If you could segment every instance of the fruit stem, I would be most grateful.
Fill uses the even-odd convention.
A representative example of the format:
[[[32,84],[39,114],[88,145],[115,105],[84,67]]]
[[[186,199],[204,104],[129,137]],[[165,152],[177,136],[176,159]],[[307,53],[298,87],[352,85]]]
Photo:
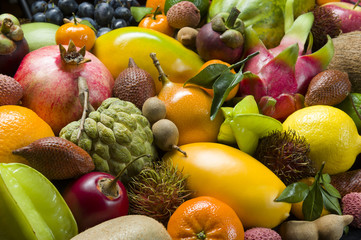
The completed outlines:
[[[72,12],[72,14],[74,21],[74,25],[77,25],[78,23],[77,19],[74,12]]]
[[[196,234],[197,239],[201,239],[202,240],[206,239],[206,235],[203,229],[202,231]]]
[[[160,7],[160,5],[157,5],[157,7],[154,12],[152,18],[154,20],[156,20],[156,15],[157,15],[159,11],[158,11]]]
[[[139,159],[143,157],[147,157],[149,158],[152,156],[149,154],[144,154],[142,155],[141,155],[128,162],[126,166],[117,174],[117,176],[109,182],[104,182],[103,185],[102,192],[107,195],[114,196],[112,197],[116,196],[117,192],[116,184],[117,182],[128,167],[133,163]]]
[[[167,84],[169,81],[169,79],[168,79],[166,74],[164,72],[159,62],[159,61],[156,56],[156,53],[153,52],[151,53],[150,54],[151,59],[152,57],[153,63],[157,69],[159,73],[159,78],[158,76],[159,81],[161,81],[163,86]]]
[[[133,68],[137,67],[137,66],[133,58],[131,57],[129,57],[128,68]]]
[[[80,102],[83,107],[82,117],[81,115],[79,130],[77,136],[77,141],[79,141],[81,134],[84,130],[84,127],[85,119],[88,113],[95,110],[92,106],[89,101],[89,90],[86,79],[83,77],[78,77],[78,89],[79,93],[78,95]]]
[[[353,7],[354,10],[357,6],[358,6],[361,1],[361,0],[358,0]]]
[[[226,20],[225,25],[226,27],[230,29],[234,28],[234,25],[240,13],[240,9],[239,11],[236,7],[232,7],[232,8],[229,15]]]
[[[173,145],[172,148],[180,152],[186,157],[187,157],[187,153],[185,151],[181,150],[179,146],[175,145]]]
[[[2,23],[1,28],[1,33],[6,34],[8,34],[9,33],[11,28],[13,24],[12,20],[8,18],[5,18]]]
[[[236,63],[229,66],[228,69],[233,70],[231,69],[237,68],[241,66],[241,68],[242,70],[245,62],[246,62],[253,57],[259,54],[259,51],[255,52],[249,55],[244,59]]]

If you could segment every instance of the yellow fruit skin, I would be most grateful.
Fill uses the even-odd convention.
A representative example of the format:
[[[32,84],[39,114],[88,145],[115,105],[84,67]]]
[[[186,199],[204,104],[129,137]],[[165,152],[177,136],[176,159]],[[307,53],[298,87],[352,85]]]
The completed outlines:
[[[291,114],[283,123],[284,130],[293,129],[302,136],[304,136],[310,145],[310,157],[318,171],[324,161],[325,163],[323,173],[327,173],[331,175],[347,171],[354,164],[356,157],[361,151],[361,136],[358,135],[357,128],[353,120],[346,113],[339,109],[331,106],[321,105],[317,105],[315,106],[305,107]]]
[[[172,151],[165,154],[163,158],[164,161],[172,161],[179,169],[183,169],[183,174],[189,175],[187,182],[188,188],[194,191],[196,196],[209,196],[214,197],[224,202],[233,208],[241,220],[245,228],[256,227],[266,227],[271,228],[275,227],[285,220],[289,215],[291,204],[287,203],[274,201],[286,187],[276,175],[258,161],[249,155],[235,148],[219,143],[200,142],[180,146],[181,149],[187,153],[187,157],[177,151]]]
[[[110,71],[115,79],[128,65],[129,57],[133,58],[138,67],[150,73],[156,85],[157,94],[160,90],[162,85],[158,78],[159,74],[149,55],[151,52],[155,52],[160,63],[164,71],[168,76],[169,80],[173,82],[183,83],[192,77],[196,75],[199,69],[204,63],[196,53],[188,49],[175,39],[167,35],[151,29],[136,27],[126,27],[114,30],[97,38],[92,51],[105,65]]]

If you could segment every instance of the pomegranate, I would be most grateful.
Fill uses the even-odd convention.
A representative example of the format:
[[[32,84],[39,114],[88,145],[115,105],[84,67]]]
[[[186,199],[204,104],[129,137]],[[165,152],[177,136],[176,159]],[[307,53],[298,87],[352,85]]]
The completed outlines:
[[[84,48],[80,49],[76,48],[74,44],[70,42],[67,51],[64,46],[58,45],[46,46],[31,52],[24,57],[14,77],[24,89],[24,96],[22,100],[22,105],[31,109],[37,113],[41,118],[49,124],[56,135],[58,135],[61,129],[69,123],[81,118],[83,111],[83,102],[80,98],[81,94],[85,94],[85,92],[79,90],[78,83],[79,79],[85,79],[89,91],[88,102],[94,109],[98,108],[103,101],[111,96],[114,83],[114,79],[109,71],[102,62]],[[83,58],[85,54],[88,59]]]

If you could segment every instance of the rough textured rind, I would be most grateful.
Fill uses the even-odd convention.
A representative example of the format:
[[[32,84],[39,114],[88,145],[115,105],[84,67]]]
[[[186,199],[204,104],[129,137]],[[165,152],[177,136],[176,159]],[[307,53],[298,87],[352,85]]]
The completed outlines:
[[[282,240],[280,235],[275,231],[271,229],[267,228],[257,227],[256,228],[252,228],[245,231],[244,240]]]
[[[305,106],[318,105],[328,105],[332,106],[341,103],[347,96],[351,90],[351,83],[346,72],[339,71],[339,70],[330,69],[321,72],[316,75],[311,81],[308,87],[307,92],[305,96]]]
[[[153,143],[153,135],[151,130],[149,121],[141,114],[141,110],[136,107],[133,103],[115,98],[107,98],[97,110],[90,113],[84,124],[84,131],[81,135],[79,141],[77,139],[80,123],[80,121],[73,122],[64,127],[60,132],[59,136],[73,142],[88,152],[91,156],[94,162],[96,170],[109,173],[116,176],[126,165],[130,161],[134,158],[144,154],[150,154],[153,158],[143,157],[131,164],[122,175],[122,182],[128,182],[132,176],[137,175],[143,168],[151,163],[151,161],[157,157],[157,153]]]
[[[331,184],[338,190],[342,197],[349,193],[354,192],[361,192],[361,169],[357,169],[357,170],[348,171],[337,174],[331,175]]]
[[[344,33],[337,37],[332,39],[334,47],[334,55],[331,61],[328,66],[328,69],[334,69],[342,71],[348,73],[349,79],[352,85],[351,92],[361,92],[361,65],[360,61],[361,43],[361,31],[352,31],[354,32]]]
[[[0,75],[0,106],[5,105],[14,105],[18,104],[20,100],[23,96],[23,89],[19,83],[13,78],[9,76],[1,74]]]
[[[166,230],[163,225],[152,218],[142,215],[128,215],[109,220],[107,221],[88,229],[74,237],[70,240],[108,240],[110,239],[117,240],[171,240],[171,238]]]
[[[185,27],[197,27],[200,21],[200,12],[198,8],[192,2],[186,1],[181,1],[170,8],[167,13],[167,19],[170,26],[174,28],[179,29]]]
[[[94,170],[95,167],[91,157],[87,152],[75,144],[65,139],[57,137],[45,137],[47,138],[42,138],[33,142],[27,146],[14,150],[12,153],[25,157],[31,165],[49,179],[53,180],[54,179],[58,180],[63,179],[75,178]]]
[[[343,214],[346,215],[352,215],[354,218],[351,224],[350,225],[357,228],[361,228],[361,193],[359,192],[353,192],[346,194],[342,199],[342,206]]]

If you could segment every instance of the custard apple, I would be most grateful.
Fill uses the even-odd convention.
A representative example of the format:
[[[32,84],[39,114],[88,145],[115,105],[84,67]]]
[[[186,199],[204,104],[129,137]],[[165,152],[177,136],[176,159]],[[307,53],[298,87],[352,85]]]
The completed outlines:
[[[70,123],[61,130],[59,136],[73,142],[88,152],[91,156],[94,162],[96,171],[106,172],[115,176],[126,166],[128,162],[137,157],[144,154],[149,154],[153,157],[143,157],[137,160],[126,169],[121,178],[122,182],[128,182],[130,178],[136,175],[146,166],[150,165],[153,160],[158,156],[153,142],[153,136],[149,121],[143,116],[141,112],[133,103],[115,98],[108,98],[102,102],[101,106],[95,111],[91,112],[85,120],[84,129],[78,142],[77,137],[79,131],[80,121],[75,121]]]

